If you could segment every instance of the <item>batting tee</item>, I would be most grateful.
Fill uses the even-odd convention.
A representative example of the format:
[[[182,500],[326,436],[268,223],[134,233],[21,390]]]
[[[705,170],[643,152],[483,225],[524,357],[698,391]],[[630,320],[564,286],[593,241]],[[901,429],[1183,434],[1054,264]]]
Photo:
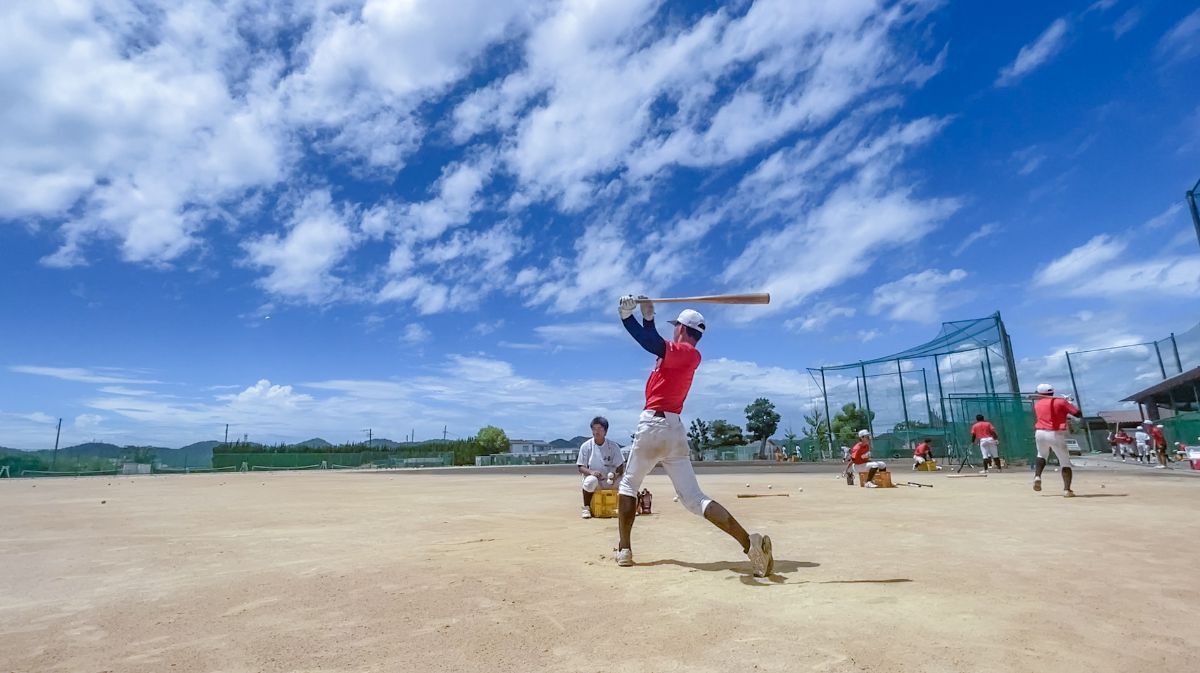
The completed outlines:
[[[911,447],[925,436],[935,439],[935,453],[959,457],[970,445],[969,427],[980,412],[995,424],[1002,437],[1002,456],[1006,457],[1026,442],[1003,441],[1010,425],[1015,435],[1017,428],[1027,423],[1028,405],[1021,398],[1011,340],[998,311],[988,317],[943,323],[937,336],[927,342],[887,356],[855,362],[807,369],[820,391],[826,419],[831,419],[849,403],[867,412],[868,427],[875,439],[873,454],[881,458],[911,457]],[[829,450],[834,453],[836,438],[828,434]],[[1032,442],[1032,429],[1024,431]]]

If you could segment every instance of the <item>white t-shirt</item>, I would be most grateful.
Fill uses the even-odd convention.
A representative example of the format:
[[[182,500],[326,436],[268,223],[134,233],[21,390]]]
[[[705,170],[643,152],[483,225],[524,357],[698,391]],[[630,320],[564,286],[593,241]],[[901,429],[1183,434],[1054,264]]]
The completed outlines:
[[[594,439],[590,439],[581,445],[577,461],[577,465],[606,474],[614,471],[625,462],[622,453],[618,444],[606,438],[604,445],[596,446]]]
[[[1150,439],[1149,434],[1139,429],[1135,433],[1135,443],[1139,448],[1147,445]]]

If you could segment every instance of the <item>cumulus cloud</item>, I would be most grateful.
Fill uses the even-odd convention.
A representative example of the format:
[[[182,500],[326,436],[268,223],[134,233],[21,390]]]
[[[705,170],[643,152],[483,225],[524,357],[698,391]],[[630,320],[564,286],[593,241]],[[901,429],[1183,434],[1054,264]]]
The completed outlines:
[[[1058,18],[1033,42],[1022,47],[1014,61],[1000,70],[995,86],[1002,87],[1011,86],[1034,70],[1042,66],[1055,56],[1061,50],[1068,32],[1069,24],[1066,18]]]
[[[964,299],[961,293],[945,293],[946,289],[958,284],[968,276],[963,269],[953,269],[948,272],[927,269],[879,286],[875,290],[870,310],[872,314],[884,313],[889,319],[929,323],[937,322],[945,310],[958,304]]]
[[[270,293],[284,298],[319,304],[338,298],[343,281],[334,275],[335,268],[355,246],[356,237],[351,224],[354,214],[334,204],[328,190],[320,190],[306,195],[295,207],[287,220],[285,233],[263,235],[243,243],[250,264],[268,269],[268,275],[259,281],[261,286]]]
[[[1130,249],[1127,241],[1107,235],[1099,235],[1039,269],[1034,278],[1035,284],[1064,295],[1084,297],[1113,298],[1121,297],[1130,298],[1152,293],[1156,295],[1188,298],[1200,295],[1200,255],[1166,253],[1159,251],[1146,253]]]

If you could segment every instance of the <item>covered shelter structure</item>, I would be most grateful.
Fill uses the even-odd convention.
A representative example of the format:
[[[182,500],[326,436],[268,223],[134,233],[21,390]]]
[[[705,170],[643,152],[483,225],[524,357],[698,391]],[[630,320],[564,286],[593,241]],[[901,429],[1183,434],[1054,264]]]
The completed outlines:
[[[1168,442],[1173,443],[1181,442],[1190,446],[1200,446],[1200,367],[1194,367],[1175,376],[1168,378],[1127,397],[1123,401],[1137,403],[1145,418],[1162,425]]]

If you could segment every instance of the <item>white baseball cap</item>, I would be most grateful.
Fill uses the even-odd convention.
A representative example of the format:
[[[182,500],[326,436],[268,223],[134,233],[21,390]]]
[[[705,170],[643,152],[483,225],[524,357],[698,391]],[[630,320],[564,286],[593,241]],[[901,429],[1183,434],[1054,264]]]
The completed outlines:
[[[859,438],[871,437],[870,431],[866,429],[861,429],[857,434]]]
[[[669,321],[672,324],[681,324],[696,330],[702,333],[705,331],[705,321],[703,316],[697,311],[690,309],[683,309],[680,313],[677,319]]]
[[[1053,386],[1047,383],[1043,383],[1036,386],[1036,393],[1046,395],[1053,394],[1054,392]]]

